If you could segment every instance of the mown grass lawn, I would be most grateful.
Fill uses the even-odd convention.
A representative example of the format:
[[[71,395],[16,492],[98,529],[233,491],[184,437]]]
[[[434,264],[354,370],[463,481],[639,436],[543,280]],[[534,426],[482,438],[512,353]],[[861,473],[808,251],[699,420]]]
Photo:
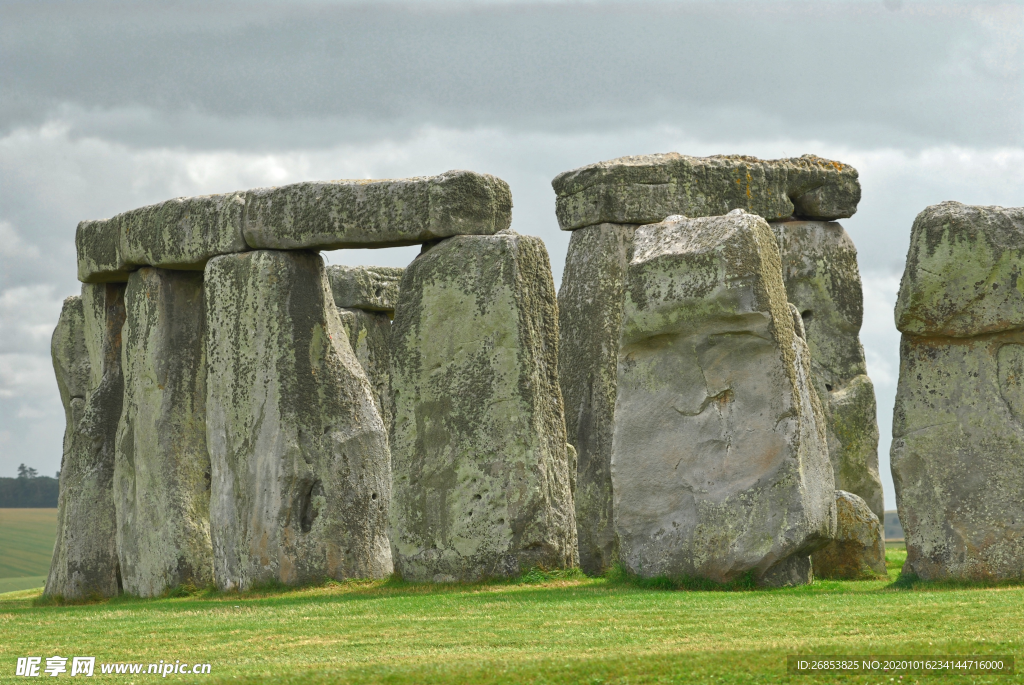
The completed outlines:
[[[787,675],[786,654],[1020,654],[1024,632],[1024,587],[893,589],[889,581],[819,581],[805,588],[727,592],[653,590],[603,578],[465,586],[429,586],[356,582],[296,590],[230,595],[213,594],[151,600],[124,599],[79,606],[41,606],[37,590],[0,596],[0,681],[24,681],[13,677],[17,656],[96,656],[98,662],[209,662],[213,667],[210,676],[167,676],[179,682],[589,683],[904,682],[1018,682],[1021,676],[906,676],[902,679],[876,675],[847,677]],[[104,682],[153,682],[157,675],[100,676]],[[905,552],[890,549],[890,581],[895,578]]]

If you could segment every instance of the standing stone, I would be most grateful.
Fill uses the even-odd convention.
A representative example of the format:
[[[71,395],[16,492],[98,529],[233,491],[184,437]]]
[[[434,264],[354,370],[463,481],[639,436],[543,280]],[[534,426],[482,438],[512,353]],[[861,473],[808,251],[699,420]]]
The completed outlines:
[[[125,316],[122,284],[84,284],[81,298],[67,298],[52,340],[51,352],[66,417],[66,427],[62,460],[56,543],[44,594],[75,598],[117,595],[122,588],[116,546],[116,520],[112,486],[116,432],[122,406],[123,385],[120,362],[121,350],[121,330]]]
[[[125,592],[141,596],[156,596],[178,585],[205,586],[213,583],[213,562],[209,518],[210,488],[210,460],[206,445],[206,365],[203,300],[203,273],[146,268],[131,273],[125,295],[126,318],[122,338],[122,365],[125,379],[124,406],[118,430],[114,480],[119,555]]]
[[[393,425],[392,387],[390,371],[390,343],[392,328],[391,320],[388,313],[380,311],[369,311],[353,308],[338,308],[340,318],[356,358],[362,367],[371,385],[377,409],[389,435]]]
[[[393,318],[395,308],[398,300],[400,285],[404,269],[400,267],[329,265],[327,269],[336,306],[340,308],[354,308],[370,311],[386,312]]]
[[[533,567],[556,568],[573,566],[577,560],[570,449],[567,445],[557,373],[557,306],[547,253],[540,239],[505,231],[493,236],[454,236],[421,253],[404,272],[392,339],[392,373],[396,411],[393,435],[394,501],[391,520],[396,570],[406,580],[469,581],[491,576],[514,576]]]
[[[812,555],[814,577],[822,578],[858,580],[886,577],[884,532],[881,522],[863,499],[854,494],[838,489],[835,494],[836,500],[837,527],[835,539]]]
[[[579,543],[580,566],[588,574],[599,575],[613,565],[618,555],[612,512],[612,484],[610,468],[617,375],[617,356],[626,273],[635,229],[633,225],[602,224],[573,231],[570,241],[561,286],[558,294],[559,322],[559,375],[566,416],[567,438],[578,454],[575,511]]]
[[[738,210],[722,217],[690,219],[677,217],[637,229],[627,279],[621,331],[611,469],[620,559],[629,571],[644,576],[702,577],[726,583],[750,571],[764,585],[790,585],[811,580],[809,555],[832,539],[835,529],[834,478],[828,456],[822,411],[811,381],[810,356],[786,298],[777,243],[765,220]]]
[[[914,222],[907,262],[896,307],[896,323],[902,333],[901,366],[894,413],[891,464],[899,514],[905,534],[908,555],[904,571],[926,579],[1009,579],[1024,575],[1024,303],[1024,208],[978,207],[948,202],[926,208]]]
[[[801,314],[811,355],[812,376],[825,412],[829,449],[837,488],[854,493],[865,500],[878,518],[884,517],[884,503],[877,456],[878,433],[874,391],[867,369],[859,334],[863,318],[863,294],[855,246],[843,227],[836,222],[790,220],[770,223],[779,243],[787,296]]]
[[[294,584],[328,578],[381,578],[393,570],[387,531],[390,479],[388,442],[367,378],[353,353],[334,304],[321,256],[310,252],[256,251],[213,258],[207,265],[204,282],[207,329],[207,440],[212,466],[211,525],[216,583],[222,589],[241,588],[273,580]]]

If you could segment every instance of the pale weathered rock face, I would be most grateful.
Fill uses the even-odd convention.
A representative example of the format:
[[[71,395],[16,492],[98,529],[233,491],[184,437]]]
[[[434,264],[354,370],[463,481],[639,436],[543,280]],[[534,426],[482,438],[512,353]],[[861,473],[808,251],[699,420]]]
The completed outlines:
[[[771,222],[780,247],[787,296],[800,312],[806,331],[814,382],[823,406],[836,487],[856,494],[865,499],[878,518],[884,516],[884,504],[877,455],[878,432],[874,391],[867,369],[859,334],[863,318],[863,295],[855,245],[838,222],[803,221]]]
[[[338,308],[341,322],[346,331],[349,342],[372,387],[377,409],[389,435],[393,424],[393,403],[390,370],[390,342],[392,325],[388,314],[380,311],[369,311],[352,308]]]
[[[886,575],[884,534],[882,523],[863,499],[854,494],[838,489],[835,494],[836,500],[837,527],[835,540],[812,555],[814,577],[836,579],[869,579]]]
[[[590,165],[560,174],[551,182],[557,195],[556,214],[563,231],[602,223],[643,224],[661,221],[669,215],[678,214],[691,217],[717,215],[739,208],[771,220],[797,216],[810,219],[833,219],[850,217],[854,213],[861,194],[857,171],[853,167],[811,155],[791,159],[765,160],[743,156],[716,156],[701,158],[670,153],[625,157]]]
[[[245,205],[243,193],[226,194],[177,198],[126,212],[116,217],[120,226],[120,256],[128,265],[145,265],[182,270],[202,270],[209,259],[218,255],[244,251],[248,249],[242,234],[242,228]]]
[[[112,487],[115,437],[122,406],[123,385],[120,362],[122,325],[124,321],[123,284],[84,284],[81,298],[67,298],[52,340],[51,351],[67,421],[61,470],[57,536],[45,594],[74,598],[117,595],[121,586],[116,543],[116,521]]]
[[[752,571],[764,585],[787,585],[810,580],[809,554],[830,541],[835,531],[834,477],[828,455],[821,406],[812,385],[808,348],[794,329],[794,317],[787,302],[777,244],[769,226],[760,217],[736,211],[725,216],[695,219],[671,217],[662,223],[638,228],[628,272],[621,333],[611,468],[615,524],[621,560],[630,571],[645,576],[700,576],[724,583]]]
[[[340,308],[354,308],[369,311],[377,311],[393,313],[398,300],[400,284],[404,269],[396,267],[329,265],[327,269],[336,306]]]
[[[78,269],[78,279],[84,283],[127,282],[132,267],[126,263],[121,255],[120,238],[120,222],[118,216],[110,219],[79,222],[76,232],[76,245]]]
[[[577,563],[572,481],[557,374],[557,307],[548,256],[541,240],[507,231],[493,236],[460,236],[445,240],[423,253],[405,270],[392,336],[392,375],[396,408],[393,438],[394,498],[391,521],[396,571],[407,580],[453,581],[515,575],[537,565],[552,569]]]
[[[322,259],[316,253],[261,251],[216,257],[207,264],[204,283],[207,324],[207,440],[212,466],[211,523],[216,581],[220,588],[242,588],[274,579],[293,584],[323,578],[382,578],[393,571],[387,527],[391,480],[387,437],[367,379],[353,353],[332,298]]]
[[[601,224],[572,232],[558,298],[559,316],[559,378],[565,408],[568,443],[575,446],[578,456],[575,505],[580,565],[586,573],[596,575],[605,571],[616,561],[618,553],[612,514],[612,485],[610,468],[617,375],[617,357],[626,273],[635,225]]]
[[[206,446],[206,365],[203,299],[203,273],[146,268],[131,273],[125,295],[126,317],[122,335],[122,365],[124,376],[124,404],[117,435],[114,478],[118,547],[124,591],[138,596],[155,596],[179,585],[205,586],[213,583],[213,557],[209,526],[210,461]]]
[[[437,176],[375,181],[353,180],[299,183],[280,187],[250,190],[246,195],[245,241],[252,247],[259,249],[328,249],[406,245],[420,243],[455,235],[479,234],[488,236],[510,226],[512,202],[508,184],[493,176],[467,171],[450,171]]]
[[[903,333],[900,376],[894,412],[891,464],[899,514],[905,533],[908,555],[904,570],[927,580],[947,578],[994,579],[1021,577],[1024,570],[1024,423],[1024,299],[1015,286],[1024,263],[1024,208],[973,207],[948,202],[925,209],[914,223],[909,254],[896,309],[897,326]]]

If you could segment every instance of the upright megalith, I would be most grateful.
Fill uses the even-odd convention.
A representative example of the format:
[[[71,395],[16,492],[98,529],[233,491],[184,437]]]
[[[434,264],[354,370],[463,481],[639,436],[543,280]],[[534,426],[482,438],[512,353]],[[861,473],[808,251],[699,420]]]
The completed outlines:
[[[894,411],[891,465],[900,519],[903,525],[908,555],[904,570],[927,580],[949,578],[986,579],[1020,578],[1024,570],[1024,376],[1024,208],[980,207],[947,202],[926,208],[914,221],[906,266],[895,311],[897,327],[902,333],[900,374]]]
[[[83,284],[81,297],[66,299],[51,345],[52,357],[66,417],[55,547],[44,594],[74,598],[117,595],[121,582],[116,545],[116,517],[112,487],[116,430],[122,407],[121,330],[125,317],[123,284]]]
[[[865,357],[859,334],[863,319],[863,294],[855,246],[843,227],[837,222],[789,220],[770,223],[779,243],[787,296],[801,314],[811,355],[812,376],[825,412],[829,449],[837,488],[853,493],[864,499],[879,520],[884,516],[884,504],[877,455],[878,434],[874,388],[867,372]]]
[[[335,304],[340,308],[353,308],[388,313],[392,319],[398,299],[401,280],[405,269],[400,267],[329,265],[327,269]]]
[[[863,499],[854,494],[840,489],[835,492],[836,503],[837,525],[835,537],[830,543],[812,555],[813,574],[819,578],[860,580],[886,576],[884,531],[882,523]]]
[[[835,530],[834,480],[825,438],[824,417],[811,381],[810,356],[786,297],[778,248],[770,227],[762,218],[736,210],[724,216],[692,219],[676,217],[637,229],[627,274],[618,358],[618,376],[611,464],[615,528],[620,546],[620,560],[631,572],[645,576],[688,576],[727,582],[749,572],[765,585],[785,585],[810,581],[810,554],[830,540]]]
[[[566,443],[562,404],[557,375],[557,306],[547,253],[540,239],[505,231],[492,236],[456,236],[426,249],[405,269],[392,336],[392,376],[396,411],[392,444],[394,487],[391,526],[396,571],[408,580],[461,581],[518,574],[532,567],[559,568],[576,564],[576,532],[572,499],[573,451]]]
[[[204,288],[207,334],[207,439],[212,471],[210,517],[216,582],[220,588],[244,588],[270,579],[293,584],[324,578],[382,578],[393,571],[387,528],[391,481],[388,441],[368,380],[353,353],[335,307],[322,258],[314,252],[258,251],[214,257],[206,266]]]
[[[114,478],[118,547],[124,591],[141,596],[154,596],[179,585],[202,587],[213,583],[213,561],[209,517],[210,493],[210,460],[206,444],[206,351],[202,272],[175,271],[146,267],[131,273],[125,294],[126,317],[122,335],[122,364],[124,376],[124,402],[116,443]]]

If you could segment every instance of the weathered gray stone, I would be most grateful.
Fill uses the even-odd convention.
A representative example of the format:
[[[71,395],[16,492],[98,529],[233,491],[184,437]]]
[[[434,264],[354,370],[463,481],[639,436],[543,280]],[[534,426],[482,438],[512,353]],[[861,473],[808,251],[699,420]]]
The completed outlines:
[[[405,271],[392,336],[392,378],[396,408],[393,435],[394,501],[391,520],[396,571],[409,580],[453,581],[515,575],[535,566],[553,568],[573,566],[577,560],[570,450],[566,443],[562,403],[557,374],[557,306],[547,253],[540,239],[506,231],[493,236],[460,236],[445,240],[418,256]]]
[[[116,217],[120,226],[120,257],[130,266],[148,265],[177,270],[202,270],[209,259],[218,255],[244,251],[248,249],[242,234],[245,201],[242,193],[177,198],[125,212]]]
[[[849,217],[854,214],[861,194],[857,171],[851,166],[810,155],[792,159],[764,160],[746,156],[716,156],[701,158],[670,153],[625,157],[593,164],[560,174],[551,182],[557,195],[556,214],[563,231],[603,223],[644,224],[658,222],[670,215],[683,215],[691,217],[718,215],[739,208],[771,220],[795,216],[811,219],[833,219]]]
[[[765,585],[785,585],[810,580],[809,554],[830,541],[835,531],[834,478],[828,455],[821,404],[811,384],[810,353],[794,327],[794,317],[787,302],[777,244],[769,226],[762,218],[737,210],[725,216],[693,219],[675,217],[636,230],[633,256],[629,264],[621,332],[611,468],[615,525],[623,565],[641,576],[699,576],[726,583],[750,571]]]
[[[145,267],[131,274],[125,294],[126,317],[122,335],[122,365],[124,376],[124,403],[117,436],[114,477],[118,548],[124,591],[141,596],[155,596],[181,584],[201,587],[213,584],[213,557],[209,526],[210,460],[206,445],[206,365],[202,273]]]
[[[122,284],[83,284],[81,298],[67,298],[52,340],[51,352],[66,417],[55,547],[44,594],[75,598],[117,595],[121,586],[116,544],[116,519],[112,488],[116,431],[122,405],[123,385],[120,362],[121,328],[125,317]]]
[[[835,494],[836,500],[837,529],[835,540],[812,555],[814,576],[822,578],[859,580],[886,576],[885,555],[885,544],[882,523],[863,499],[854,494],[838,489]]]
[[[780,247],[787,296],[800,312],[806,331],[814,382],[823,406],[836,487],[860,495],[879,517],[884,516],[884,504],[877,455],[878,434],[874,389],[869,377],[859,334],[863,318],[863,295],[855,245],[838,222],[800,221],[771,222]]]
[[[299,183],[281,187],[250,190],[246,197],[245,241],[252,247],[259,249],[324,249],[380,247],[416,244],[456,235],[496,233],[510,226],[512,202],[508,184],[493,176],[467,171],[450,171],[437,176],[374,181],[356,180]]]
[[[132,269],[124,260],[120,252],[120,222],[118,216],[110,219],[79,222],[75,240],[76,244],[78,271],[78,279],[85,283],[126,282]]]
[[[332,298],[321,256],[308,252],[255,251],[212,258],[206,267],[204,287],[207,328],[207,440],[212,466],[211,523],[216,583],[221,589],[242,588],[274,579],[291,584],[325,578],[381,578],[393,571],[387,533],[390,481],[388,442],[367,378],[352,351]]]
[[[340,308],[353,308],[371,311],[380,311],[393,313],[398,300],[400,283],[404,269],[396,267],[329,265],[327,269],[336,306]]]
[[[626,273],[635,225],[602,224],[573,231],[571,236],[558,297],[559,317],[559,375],[566,416],[567,438],[578,454],[575,506],[581,568],[588,574],[599,575],[612,566],[618,555],[612,515],[612,486],[610,469],[617,376],[617,357]]]
[[[1024,208],[968,206],[957,202],[944,202],[927,208],[917,216],[913,226],[906,266],[895,311],[897,329],[907,334],[964,337],[1024,327],[1024,280],[1021,276],[1024,262]]]
[[[372,387],[377,409],[389,435],[393,425],[393,403],[390,370],[390,342],[392,325],[388,313],[350,308],[339,308],[341,322],[346,331],[349,342]]]

